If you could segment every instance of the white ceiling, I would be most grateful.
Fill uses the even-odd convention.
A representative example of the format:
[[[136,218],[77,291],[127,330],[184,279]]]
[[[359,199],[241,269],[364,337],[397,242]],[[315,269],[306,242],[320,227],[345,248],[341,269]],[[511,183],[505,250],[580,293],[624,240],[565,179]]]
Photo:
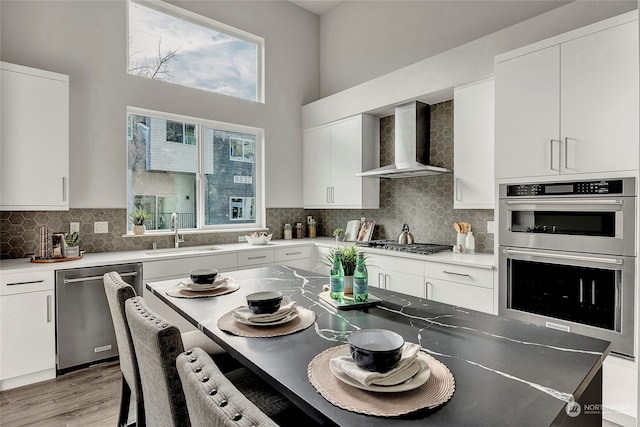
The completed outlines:
[[[301,7],[318,15],[322,15],[343,1],[341,0],[288,0],[291,2]]]

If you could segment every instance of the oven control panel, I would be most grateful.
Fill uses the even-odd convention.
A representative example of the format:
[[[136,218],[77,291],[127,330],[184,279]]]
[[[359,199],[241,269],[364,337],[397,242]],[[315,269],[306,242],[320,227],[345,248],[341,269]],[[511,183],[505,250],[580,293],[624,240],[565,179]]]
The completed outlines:
[[[575,182],[549,183],[506,185],[506,197],[520,197],[570,195],[614,194],[619,195],[624,194],[624,179],[612,180],[583,181]]]

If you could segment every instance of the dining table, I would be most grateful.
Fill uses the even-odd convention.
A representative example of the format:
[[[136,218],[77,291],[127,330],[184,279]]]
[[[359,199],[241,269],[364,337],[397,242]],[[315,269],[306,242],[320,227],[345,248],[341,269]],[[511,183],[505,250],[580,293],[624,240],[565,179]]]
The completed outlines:
[[[175,292],[187,278],[147,282],[145,287],[177,313],[220,345],[241,363],[267,382],[321,425],[364,426],[426,425],[431,426],[602,426],[602,365],[612,346],[606,341],[556,330],[374,287],[369,288],[371,300],[379,299],[378,304],[348,309],[337,309],[319,297],[329,282],[328,275],[277,265],[224,273],[236,286],[231,291],[214,296],[190,298],[176,296]],[[386,329],[400,334],[406,342],[418,344],[421,352],[446,370],[451,388],[443,401],[436,405],[411,409],[400,415],[372,414],[346,408],[311,381],[312,368],[319,355],[348,343],[349,334],[362,329]],[[247,305],[246,296],[252,292],[281,291],[284,296],[313,316],[306,327],[292,333],[269,336],[248,336],[223,330],[220,326],[233,310]],[[414,390],[381,393],[341,384],[341,391],[365,403],[369,400],[381,402],[410,399]],[[262,333],[270,327],[255,326]],[[323,375],[331,380],[331,372],[326,370]]]

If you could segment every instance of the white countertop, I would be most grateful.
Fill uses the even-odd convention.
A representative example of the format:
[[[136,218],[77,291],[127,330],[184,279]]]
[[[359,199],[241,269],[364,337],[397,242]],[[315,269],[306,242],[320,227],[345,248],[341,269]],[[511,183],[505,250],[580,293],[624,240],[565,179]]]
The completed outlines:
[[[315,244],[319,246],[327,247],[336,245],[335,239],[330,237],[321,237],[287,240],[274,240],[266,245],[251,245],[247,243],[216,244],[204,246],[188,247],[182,247],[176,250],[170,249],[161,249],[155,252],[151,250],[122,251],[84,254],[82,259],[73,261],[42,263],[31,263],[29,258],[0,260],[0,272],[15,273],[30,271],[46,271],[136,262],[160,261],[164,259],[173,259],[183,257],[191,257],[204,256],[249,250],[272,249],[280,247]],[[466,265],[490,269],[495,268],[495,258],[493,254],[454,254],[452,251],[429,255],[422,255],[379,249],[365,248],[369,252],[378,254],[460,265]],[[213,247],[217,249],[199,252],[193,252],[200,250]],[[343,242],[339,245],[352,245],[354,242]]]

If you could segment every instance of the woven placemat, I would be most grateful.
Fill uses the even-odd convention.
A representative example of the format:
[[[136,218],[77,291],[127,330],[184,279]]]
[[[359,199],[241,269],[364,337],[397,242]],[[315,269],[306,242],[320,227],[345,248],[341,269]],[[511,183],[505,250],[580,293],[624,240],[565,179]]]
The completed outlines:
[[[334,354],[349,345],[341,345],[326,350],[315,357],[308,365],[308,376],[311,383],[322,396],[335,406],[354,412],[381,417],[393,417],[407,414],[424,409],[432,409],[448,401],[452,396],[455,390],[455,380],[450,370],[444,364],[427,354],[427,362],[431,371],[430,377],[425,384],[413,390],[394,393],[379,393],[367,391],[345,384],[334,376],[329,367],[329,361]]]
[[[298,315],[295,319],[283,324],[271,326],[253,326],[244,324],[237,321],[233,318],[233,310],[227,313],[219,319],[218,324],[219,329],[232,334],[245,337],[273,337],[291,334],[305,329],[314,324],[315,320],[315,312],[302,307],[297,307]]]
[[[228,284],[211,290],[205,291],[191,291],[186,289],[180,285],[175,286],[165,291],[168,296],[180,298],[196,298],[211,297],[218,296],[226,294],[231,293],[239,289],[239,285],[235,282],[231,281]]]

